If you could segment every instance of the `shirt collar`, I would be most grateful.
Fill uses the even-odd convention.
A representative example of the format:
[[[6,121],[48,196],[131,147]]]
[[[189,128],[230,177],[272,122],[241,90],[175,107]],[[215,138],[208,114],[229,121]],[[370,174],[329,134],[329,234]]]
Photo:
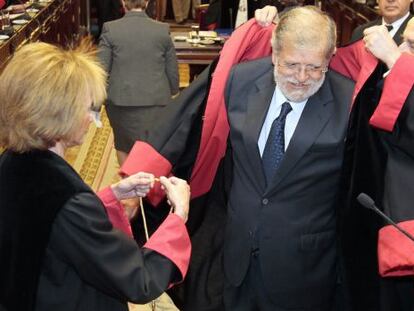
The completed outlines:
[[[391,24],[388,24],[388,25],[392,25],[393,26],[393,30],[398,31],[398,30],[402,24],[405,20],[409,16],[410,12],[407,12],[406,15],[405,15]],[[382,18],[382,25],[387,25],[384,20],[384,18]]]

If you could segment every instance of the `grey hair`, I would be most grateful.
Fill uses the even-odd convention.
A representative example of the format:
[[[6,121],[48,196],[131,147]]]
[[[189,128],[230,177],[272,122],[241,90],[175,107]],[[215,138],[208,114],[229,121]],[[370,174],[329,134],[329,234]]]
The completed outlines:
[[[291,9],[286,12],[281,14],[279,21],[272,37],[272,47],[274,52],[279,53],[283,47],[284,43],[287,37],[296,47],[309,47],[324,48],[327,61],[329,60],[335,51],[336,41],[336,26],[332,18],[315,6],[304,6]]]

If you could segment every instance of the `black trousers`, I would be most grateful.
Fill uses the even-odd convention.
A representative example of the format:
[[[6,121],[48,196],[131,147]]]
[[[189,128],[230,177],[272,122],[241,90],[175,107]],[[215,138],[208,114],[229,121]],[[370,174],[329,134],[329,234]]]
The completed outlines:
[[[270,295],[264,285],[259,259],[260,253],[258,252],[252,252],[250,264],[247,274],[241,285],[237,287],[230,284],[225,280],[224,299],[225,311],[331,311],[332,307],[331,306],[324,308],[319,307],[316,309],[312,308],[300,309],[285,309],[270,299]]]

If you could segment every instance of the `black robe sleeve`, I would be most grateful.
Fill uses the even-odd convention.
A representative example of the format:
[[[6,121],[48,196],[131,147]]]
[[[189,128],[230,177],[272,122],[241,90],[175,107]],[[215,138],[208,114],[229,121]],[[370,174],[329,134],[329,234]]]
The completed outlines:
[[[121,231],[113,229],[104,210],[96,196],[90,193],[80,193],[70,199],[65,205],[57,217],[53,227],[48,249],[48,255],[46,261],[50,263],[45,269],[43,277],[49,278],[50,283],[64,283],[69,292],[72,286],[76,287],[76,283],[85,283],[103,293],[124,302],[129,301],[137,303],[146,303],[158,297],[163,291],[167,289],[171,281],[180,281],[182,277],[177,268],[170,259],[148,248],[139,249],[136,243]],[[76,271],[77,279],[73,276],[67,278],[57,271],[62,270],[57,268],[61,262],[67,263],[67,270]],[[78,293],[77,301],[92,299],[94,297],[80,297],[87,293]]]

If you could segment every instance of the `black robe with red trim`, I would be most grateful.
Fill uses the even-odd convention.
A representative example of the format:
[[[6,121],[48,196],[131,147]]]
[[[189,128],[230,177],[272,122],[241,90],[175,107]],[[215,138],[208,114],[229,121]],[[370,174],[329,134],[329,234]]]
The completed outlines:
[[[122,207],[109,187],[99,193],[101,201],[82,180],[72,167],[56,154],[48,150],[34,150],[20,154],[7,149],[0,157],[0,310],[16,311],[47,310],[71,311],[75,310],[124,311],[128,309],[127,302],[146,303],[157,297],[173,282],[180,282],[185,276],[188,266],[191,250],[190,241],[182,219],[172,213],[167,219],[145,245],[144,249],[139,249],[134,241],[128,237],[128,220]],[[116,228],[111,225],[110,220],[114,221]]]
[[[414,93],[412,89],[414,81],[414,57],[407,54],[402,55],[384,80],[383,64],[378,64],[377,59],[367,52],[362,41],[357,42],[338,50],[331,63],[331,68],[354,79],[356,83],[347,137],[343,174],[342,205],[340,216],[341,243],[346,282],[349,290],[350,310],[363,311],[387,311],[414,310],[414,243],[371,211],[365,208],[357,202],[356,197],[363,191],[375,200],[377,206],[397,223],[413,235],[414,231]]]

